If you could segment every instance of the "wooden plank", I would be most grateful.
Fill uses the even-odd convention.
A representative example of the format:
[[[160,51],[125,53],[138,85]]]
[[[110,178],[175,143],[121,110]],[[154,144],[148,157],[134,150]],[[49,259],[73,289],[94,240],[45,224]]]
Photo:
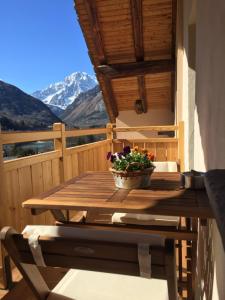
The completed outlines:
[[[156,161],[167,161],[167,151],[165,143],[156,143]]]
[[[170,72],[175,70],[175,66],[173,61],[171,60],[161,60],[157,61],[148,61],[144,62],[128,63],[121,64],[107,65],[101,65],[97,67],[97,71],[111,79],[127,77],[132,77],[140,75],[152,74],[159,73]]]
[[[179,123],[178,140],[178,148],[179,158],[181,171],[182,173],[185,169],[184,152],[184,122],[182,121],[180,122]]]
[[[60,167],[59,165],[60,173],[60,182],[62,182],[65,180],[66,176],[66,166],[64,160],[65,160],[66,152],[66,137],[65,128],[65,124],[59,123],[55,123],[53,126],[53,130],[56,132],[60,132],[60,138],[54,140],[54,144],[55,150],[57,150],[61,151],[62,155],[62,159],[60,161]]]
[[[96,1],[94,0],[84,0],[84,3],[88,17],[89,23],[90,23],[90,27],[92,39],[92,41],[95,47],[95,51],[97,55],[98,59],[100,63],[105,63],[106,61],[106,57],[104,47],[104,45],[101,34],[100,25],[98,19],[98,14],[97,10]]]
[[[43,173],[42,164],[40,163],[38,163],[31,166],[32,183],[33,191],[33,195],[38,195],[42,193],[43,193],[44,189],[43,180]]]
[[[28,142],[44,140],[50,140],[61,137],[59,132],[47,131],[35,131],[35,135],[34,132],[24,132],[2,133],[2,144],[11,144],[24,142]]]
[[[20,227],[21,217],[21,204],[19,184],[19,179],[18,172],[19,171],[15,170],[13,171],[4,173],[5,187],[5,191],[4,206],[4,213],[1,218],[4,227],[7,223],[8,226],[12,226],[18,230],[20,230],[21,226]],[[23,198],[22,201],[24,200]]]
[[[28,167],[25,167],[18,169],[19,183],[19,195],[17,196],[17,200],[21,205],[21,202],[33,196],[32,183],[31,170],[30,166],[26,166]],[[28,224],[33,224],[33,218],[30,212],[20,209],[21,213],[20,227],[20,231],[22,231],[24,227]]]
[[[133,36],[135,52],[136,61],[143,61],[144,59],[143,39],[143,26],[142,5],[142,1],[138,0],[130,0],[131,13],[132,19]]]
[[[71,179],[73,177],[72,168],[72,159],[71,155],[68,155],[64,157],[65,174],[65,175],[64,179],[67,180]]]
[[[31,166],[32,185],[32,195],[39,195],[44,192],[43,174],[42,162]],[[37,220],[34,220],[40,224],[45,224],[45,215],[41,215]]]
[[[175,131],[179,129],[179,126],[175,125],[168,125],[166,126],[144,126],[126,127],[119,127],[113,128],[113,131],[116,132],[120,132],[137,131]]]
[[[95,128],[93,129],[84,129],[72,130],[68,130],[65,132],[65,136],[66,138],[70,137],[74,137],[90,135],[104,134],[108,134],[110,131],[110,129],[106,128]]]
[[[54,159],[51,160],[52,166],[52,174],[53,186],[56,186],[60,184],[61,183],[60,172],[60,159],[58,158]]]
[[[113,140],[113,144],[115,145],[120,144],[122,145],[122,148],[125,144],[128,145],[132,146],[132,147],[141,143],[158,143],[169,144],[171,143],[175,145],[175,148],[178,141],[178,139],[176,138],[146,138],[144,139],[117,139]],[[117,150],[116,152],[118,152]]]
[[[107,144],[108,144],[111,142],[107,140],[102,140],[104,141],[100,141],[87,144],[79,146],[77,146],[69,148],[66,149],[66,155],[70,155],[76,153],[82,152],[90,149],[97,148],[102,145]]]
[[[52,169],[51,161],[47,161],[42,163],[43,173],[43,183],[44,191],[46,191],[52,188],[53,186]]]
[[[72,166],[73,176],[78,176],[79,174],[78,158],[78,153],[74,153],[73,155],[72,153]]]
[[[56,151],[52,151],[40,154],[34,155],[28,157],[18,158],[17,159],[9,160],[4,162],[4,168],[6,172],[21,168],[28,166],[34,165],[35,164],[40,163],[54,159],[60,158],[62,155],[62,151],[58,150],[54,150]]]

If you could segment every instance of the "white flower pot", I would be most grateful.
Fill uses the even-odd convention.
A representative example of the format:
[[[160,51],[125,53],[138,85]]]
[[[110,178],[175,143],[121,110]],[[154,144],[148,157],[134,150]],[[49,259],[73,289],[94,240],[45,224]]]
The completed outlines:
[[[150,186],[151,180],[151,175],[154,169],[154,167],[146,169],[135,171],[117,171],[111,167],[110,170],[112,173],[115,183],[116,187],[124,189],[132,189],[145,188]]]

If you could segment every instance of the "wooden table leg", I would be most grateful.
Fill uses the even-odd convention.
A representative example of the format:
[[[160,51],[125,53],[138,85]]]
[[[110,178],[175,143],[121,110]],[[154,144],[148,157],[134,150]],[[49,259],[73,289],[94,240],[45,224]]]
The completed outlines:
[[[57,209],[57,211],[55,208],[54,210],[50,210],[51,214],[52,214],[56,221],[61,222],[67,222],[67,219],[64,215],[62,211]]]

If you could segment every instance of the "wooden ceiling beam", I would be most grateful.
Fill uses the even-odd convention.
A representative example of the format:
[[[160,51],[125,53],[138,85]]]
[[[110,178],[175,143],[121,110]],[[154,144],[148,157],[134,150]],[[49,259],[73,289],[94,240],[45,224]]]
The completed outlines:
[[[112,85],[111,81],[108,77],[104,77],[106,78],[103,78],[104,83],[107,95],[107,97],[109,101],[109,103],[113,113],[113,116],[116,118],[118,115],[118,109],[114,94],[112,87]]]
[[[151,61],[143,62],[131,63],[123,64],[105,65],[101,65],[97,67],[98,72],[112,79],[116,78],[129,77],[157,73],[170,72],[174,70],[174,62],[171,60],[160,60],[158,61]]]
[[[118,109],[117,104],[114,93],[112,88],[112,84],[111,79],[103,75],[96,71],[96,69],[95,68],[96,75],[101,88],[104,100],[109,116],[111,122],[114,123],[115,121],[115,119],[118,115]]]
[[[90,29],[92,38],[95,48],[100,64],[105,64],[107,61],[104,48],[104,44],[102,39],[100,27],[98,19],[97,8],[96,4],[96,0],[83,0],[84,2],[90,24]]]
[[[131,13],[132,19],[133,37],[134,41],[134,45],[136,61],[143,61],[144,59],[143,37],[143,25],[142,6],[142,0],[130,0]]]
[[[98,59],[100,64],[105,64],[107,63],[107,59],[105,53],[103,40],[102,39],[100,25],[98,19],[98,14],[97,9],[96,0],[83,0],[84,2],[88,17],[90,23],[90,27],[92,39]],[[96,74],[98,78],[100,76],[103,82],[105,90],[103,93],[106,99],[107,104],[108,108],[113,116],[115,119],[118,115],[118,110],[110,79],[100,75],[102,75],[103,74],[99,74],[98,70],[96,70]]]
[[[143,75],[139,75],[138,78],[138,83],[140,99],[141,99],[142,103],[143,112],[146,113],[148,109],[148,107],[146,95],[146,94],[145,77]]]
[[[175,60],[176,52],[176,27],[177,11],[177,0],[172,0],[172,22],[171,39],[171,56],[172,60],[177,61]]]

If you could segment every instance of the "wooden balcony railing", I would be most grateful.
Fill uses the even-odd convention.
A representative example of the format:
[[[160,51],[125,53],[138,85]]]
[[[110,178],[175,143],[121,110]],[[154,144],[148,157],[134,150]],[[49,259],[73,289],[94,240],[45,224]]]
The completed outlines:
[[[26,224],[48,224],[53,222],[52,217],[47,213],[34,217],[27,211],[21,208],[21,203],[26,199],[44,192],[61,183],[88,170],[101,171],[107,170],[109,166],[105,156],[108,151],[121,151],[125,145],[136,146],[147,148],[155,154],[157,161],[173,160],[180,161],[181,168],[183,170],[184,154],[183,122],[176,126],[150,126],[126,128],[115,128],[113,124],[108,124],[107,128],[74,130],[65,130],[65,124],[58,123],[53,126],[52,131],[0,133],[0,153],[3,154],[2,145],[43,140],[54,140],[54,147],[53,151],[35,155],[4,161],[2,155],[0,155],[0,201],[1,209],[0,226],[10,225],[18,230],[22,230]],[[117,132],[126,132],[128,131],[135,131],[174,132],[174,137],[156,136],[151,138],[139,139],[116,139]],[[99,134],[105,134],[105,139],[100,141],[73,147],[67,148],[66,143],[66,138]]]

